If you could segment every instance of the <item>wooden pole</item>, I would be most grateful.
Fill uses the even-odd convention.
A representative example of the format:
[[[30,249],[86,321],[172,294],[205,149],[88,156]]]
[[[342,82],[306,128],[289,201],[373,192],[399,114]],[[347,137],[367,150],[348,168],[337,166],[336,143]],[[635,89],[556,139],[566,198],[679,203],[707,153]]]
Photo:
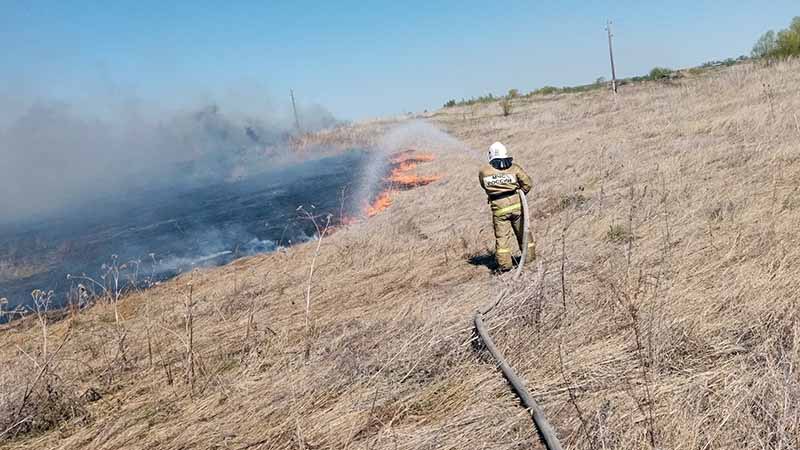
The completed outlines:
[[[293,91],[293,89],[290,89],[290,94],[293,110],[295,122],[295,125],[298,132],[300,132],[300,126],[299,119],[296,107],[295,99]]]
[[[617,83],[616,79],[614,58],[613,51],[612,38],[613,36],[611,28],[612,22],[608,20],[606,29],[608,36],[608,42],[610,61],[611,65],[612,79],[612,90],[616,95],[617,91]]]

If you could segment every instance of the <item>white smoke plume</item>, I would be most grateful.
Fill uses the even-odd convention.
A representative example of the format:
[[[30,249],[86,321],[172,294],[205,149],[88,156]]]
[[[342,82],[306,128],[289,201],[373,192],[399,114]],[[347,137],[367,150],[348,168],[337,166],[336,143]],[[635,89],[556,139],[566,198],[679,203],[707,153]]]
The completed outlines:
[[[288,152],[294,122],[287,115],[273,114],[266,119],[233,113],[214,104],[169,114],[161,112],[146,113],[143,108],[124,105],[105,109],[117,112],[101,117],[94,117],[75,106],[57,102],[0,96],[0,194],[0,224],[53,213],[100,198],[107,200],[130,191],[240,178],[248,173],[266,168]],[[334,125],[338,121],[320,105],[299,109],[304,132]]]
[[[363,173],[363,179],[354,198],[355,203],[362,206],[368,204],[373,197],[382,189],[381,180],[386,174],[391,156],[396,153],[408,150],[418,150],[423,149],[427,152],[432,151],[438,154],[449,152],[463,153],[468,151],[467,145],[428,122],[417,120],[400,124],[388,130],[379,140]]]

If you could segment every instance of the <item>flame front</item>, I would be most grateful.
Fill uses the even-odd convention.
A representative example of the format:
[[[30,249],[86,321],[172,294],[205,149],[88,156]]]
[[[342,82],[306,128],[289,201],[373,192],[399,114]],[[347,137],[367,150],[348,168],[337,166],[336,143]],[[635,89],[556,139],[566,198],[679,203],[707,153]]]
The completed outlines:
[[[391,161],[394,164],[400,164],[406,162],[416,163],[419,162],[429,162],[435,159],[434,155],[430,154],[422,153],[418,153],[414,150],[408,150],[396,153],[392,156]]]
[[[392,170],[387,180],[395,187],[403,190],[426,185],[441,179],[439,176],[421,176],[408,173],[416,167],[416,163],[405,162],[400,164],[401,165]]]
[[[406,190],[430,184],[440,179],[440,176],[422,176],[410,173],[417,168],[418,163],[434,161],[435,157],[431,154],[426,154],[418,153],[413,150],[408,150],[394,154],[390,160],[393,167],[391,171],[385,180],[387,188],[379,194],[372,203],[365,207],[365,213],[367,217],[372,217],[388,208],[392,203],[391,195],[394,191],[401,190]]]
[[[380,193],[376,199],[371,204],[367,206],[366,211],[367,217],[372,217],[383,211],[392,205],[392,201],[388,191],[383,191],[385,192]]]

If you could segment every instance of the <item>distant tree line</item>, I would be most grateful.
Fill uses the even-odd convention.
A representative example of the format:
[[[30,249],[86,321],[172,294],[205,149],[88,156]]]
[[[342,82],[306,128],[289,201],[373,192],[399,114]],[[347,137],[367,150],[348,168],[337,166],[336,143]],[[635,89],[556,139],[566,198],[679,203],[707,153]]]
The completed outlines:
[[[508,115],[510,111],[509,101],[516,98],[520,98],[558,94],[565,94],[585,92],[601,88],[607,87],[608,81],[603,77],[599,77],[594,83],[582,85],[558,87],[552,86],[545,86],[536,89],[526,94],[521,94],[518,89],[511,89],[506,96],[496,96],[491,93],[484,95],[458,101],[454,99],[448,100],[443,106],[447,108],[458,106],[488,103],[499,101],[504,102],[502,106],[504,115]],[[633,82],[668,79],[673,77],[675,73],[672,69],[656,67],[648,75],[634,77],[618,80],[618,83],[623,84],[629,82]]]
[[[784,59],[795,56],[800,56],[800,16],[793,18],[788,28],[777,32],[770,30],[763,34],[756,42],[752,50],[752,56],[755,58],[780,59]]]
[[[698,75],[712,68],[730,66],[752,59],[783,59],[800,56],[800,16],[794,18],[788,28],[777,32],[770,30],[763,34],[754,45],[750,57],[743,55],[737,58],[709,61],[688,70],[691,75]],[[491,93],[484,95],[458,101],[454,99],[449,100],[442,106],[446,108],[464,105],[471,105],[483,103],[491,103],[499,100],[503,102],[502,108],[505,116],[510,113],[510,100],[515,98],[570,93],[578,93],[605,87],[609,83],[602,77],[597,79],[595,83],[585,85],[560,87],[546,86],[534,90],[526,94],[521,94],[519,90],[511,89],[506,96],[496,96]],[[681,76],[680,73],[665,67],[655,67],[648,74],[621,79],[617,81],[621,85],[633,82],[656,81],[670,80]]]

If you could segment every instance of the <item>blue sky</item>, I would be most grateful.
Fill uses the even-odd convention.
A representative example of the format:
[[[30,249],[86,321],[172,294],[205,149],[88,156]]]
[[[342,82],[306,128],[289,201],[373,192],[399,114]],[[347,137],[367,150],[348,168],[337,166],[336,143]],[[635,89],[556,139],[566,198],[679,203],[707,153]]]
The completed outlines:
[[[397,1],[387,2],[339,1],[318,2],[294,1],[116,1],[102,2],[0,0],[0,41],[4,47],[0,65],[0,87],[17,94],[60,100],[99,109],[106,99],[141,101],[168,109],[185,106],[207,99],[221,99],[245,110],[257,110],[261,104],[284,109],[290,86],[302,102],[322,104],[340,118],[355,119],[437,108],[447,100],[517,89],[526,92],[545,85],[585,84],[609,73],[604,24],[607,18],[613,19],[618,73],[622,76],[642,74],[654,66],[683,67],[747,53],[763,31],[786,27],[793,16],[800,15],[798,0],[748,1],[675,0],[664,2],[619,1],[507,1]]]

